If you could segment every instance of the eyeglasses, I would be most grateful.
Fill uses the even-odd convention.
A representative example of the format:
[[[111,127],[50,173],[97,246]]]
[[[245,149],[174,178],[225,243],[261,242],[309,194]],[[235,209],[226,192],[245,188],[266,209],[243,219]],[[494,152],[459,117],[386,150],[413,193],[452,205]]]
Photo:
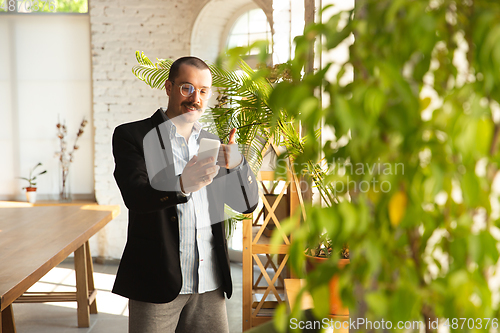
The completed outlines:
[[[193,85],[189,83],[185,83],[180,85],[173,83],[176,85],[180,87],[180,92],[182,96],[187,97],[191,96],[196,90],[199,92],[200,98],[204,100],[208,100],[212,95],[212,90],[209,88],[204,88],[196,89]]]

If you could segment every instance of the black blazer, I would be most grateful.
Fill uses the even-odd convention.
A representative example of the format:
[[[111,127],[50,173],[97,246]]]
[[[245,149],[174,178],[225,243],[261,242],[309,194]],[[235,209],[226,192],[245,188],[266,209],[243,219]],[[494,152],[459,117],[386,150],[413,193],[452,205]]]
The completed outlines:
[[[114,176],[129,212],[129,219],[127,241],[117,273],[113,292],[128,298],[140,301],[155,303],[166,303],[176,298],[182,286],[182,278],[179,253],[179,231],[177,205],[186,202],[189,198],[184,197],[172,184],[178,184],[180,175],[175,175],[173,164],[167,167],[150,181],[148,176],[144,153],[143,140],[148,133],[165,121],[160,109],[150,118],[118,126],[113,133],[113,153],[115,160]],[[224,224],[224,206],[224,202],[240,213],[251,213],[258,204],[258,190],[256,178],[245,160],[242,167],[238,170],[221,168],[215,179],[207,188],[211,222],[220,222],[211,225],[215,246],[214,250],[218,263],[222,287],[229,299],[232,293],[232,285]],[[171,190],[163,191],[155,189],[151,184],[165,182]],[[166,153],[172,155],[169,137],[162,136]],[[219,139],[215,136],[203,130],[198,139],[205,137]]]

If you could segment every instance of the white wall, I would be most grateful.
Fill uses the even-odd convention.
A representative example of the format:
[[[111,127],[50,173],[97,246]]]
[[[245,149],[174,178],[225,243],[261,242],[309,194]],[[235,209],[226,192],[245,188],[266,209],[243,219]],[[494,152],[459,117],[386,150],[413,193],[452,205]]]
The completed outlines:
[[[285,63],[292,58],[294,50],[293,40],[297,35],[302,35],[304,27],[304,0],[273,0],[273,24],[274,28],[273,41],[273,63],[276,64]]]
[[[18,182],[14,179],[15,175],[14,168],[17,168],[17,158],[14,160],[13,148],[12,113],[11,109],[12,105],[11,97],[12,93],[11,88],[11,67],[4,64],[9,64],[11,58],[8,49],[11,43],[10,21],[1,19],[0,22],[0,63],[5,65],[0,66],[0,195],[13,195]]]
[[[75,161],[71,166],[70,182],[72,193],[93,196],[94,189],[93,170],[93,138],[91,118],[91,88],[89,19],[87,15],[3,15],[0,24],[0,61],[3,65],[0,69],[0,154],[1,158],[0,171],[0,199],[24,199],[24,192],[20,189],[28,183],[15,178],[21,176],[27,177],[30,169],[40,161],[48,174],[39,177],[37,185],[40,199],[56,199],[59,191],[59,164],[53,153],[59,148],[59,141],[56,135],[56,125],[58,118],[65,119],[68,130],[68,138],[72,141],[84,116],[90,121],[79,143],[80,148],[75,155]]]

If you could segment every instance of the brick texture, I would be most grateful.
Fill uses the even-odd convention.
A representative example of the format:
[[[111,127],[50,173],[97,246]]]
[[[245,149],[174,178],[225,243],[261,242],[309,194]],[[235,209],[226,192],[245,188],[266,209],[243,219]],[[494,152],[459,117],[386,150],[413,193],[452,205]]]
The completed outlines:
[[[192,28],[200,10],[207,1],[173,0],[143,0],[139,1],[125,0],[96,0],[88,2],[91,26],[92,76],[93,84],[93,121],[95,128],[94,168],[96,197],[99,204],[121,204],[121,214],[92,240],[92,250],[94,255],[112,258],[120,258],[126,240],[127,220],[127,210],[124,205],[112,174],[114,167],[111,145],[112,134],[115,127],[123,123],[148,117],[160,106],[166,106],[167,98],[164,91],[151,89],[133,75],[131,69],[136,64],[135,50],[144,51],[153,62],[156,58],[174,58],[190,54],[191,47],[190,42]]]
[[[150,117],[158,107],[167,105],[168,100],[164,91],[150,88],[134,76],[131,70],[136,63],[135,50],[143,51],[153,62],[158,58],[174,58],[191,54],[208,59],[201,54],[192,54],[196,47],[192,47],[191,43],[195,26],[200,13],[208,3],[214,2],[232,4],[233,0],[95,0],[89,2],[89,9],[91,28],[92,76],[93,86],[93,123],[95,127],[94,172],[96,198],[99,204],[121,205],[121,214],[95,237],[91,239],[92,254],[107,258],[120,258],[126,241],[127,219],[127,212],[112,174],[114,167],[111,145],[112,134],[115,127],[123,123]],[[211,24],[220,31],[221,18],[228,20],[227,15],[216,11],[209,11],[204,14],[212,17]],[[266,14],[270,15],[271,0],[257,0],[258,4],[268,9]],[[206,43],[213,47],[209,39],[205,39]],[[211,26],[202,27],[210,32]],[[210,55],[217,51],[212,48]]]

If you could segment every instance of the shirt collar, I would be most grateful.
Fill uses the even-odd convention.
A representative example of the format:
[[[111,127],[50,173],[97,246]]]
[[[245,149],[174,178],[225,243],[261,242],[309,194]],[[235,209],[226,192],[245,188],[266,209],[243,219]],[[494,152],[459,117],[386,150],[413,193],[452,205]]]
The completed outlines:
[[[175,124],[171,121],[170,120],[166,113],[167,110],[164,108],[160,108],[162,112],[161,112],[167,128],[167,133],[169,133],[170,140],[171,139],[173,139],[176,135],[177,133]],[[200,123],[197,120],[193,125],[193,127],[191,135],[197,140],[201,131],[202,127]]]

